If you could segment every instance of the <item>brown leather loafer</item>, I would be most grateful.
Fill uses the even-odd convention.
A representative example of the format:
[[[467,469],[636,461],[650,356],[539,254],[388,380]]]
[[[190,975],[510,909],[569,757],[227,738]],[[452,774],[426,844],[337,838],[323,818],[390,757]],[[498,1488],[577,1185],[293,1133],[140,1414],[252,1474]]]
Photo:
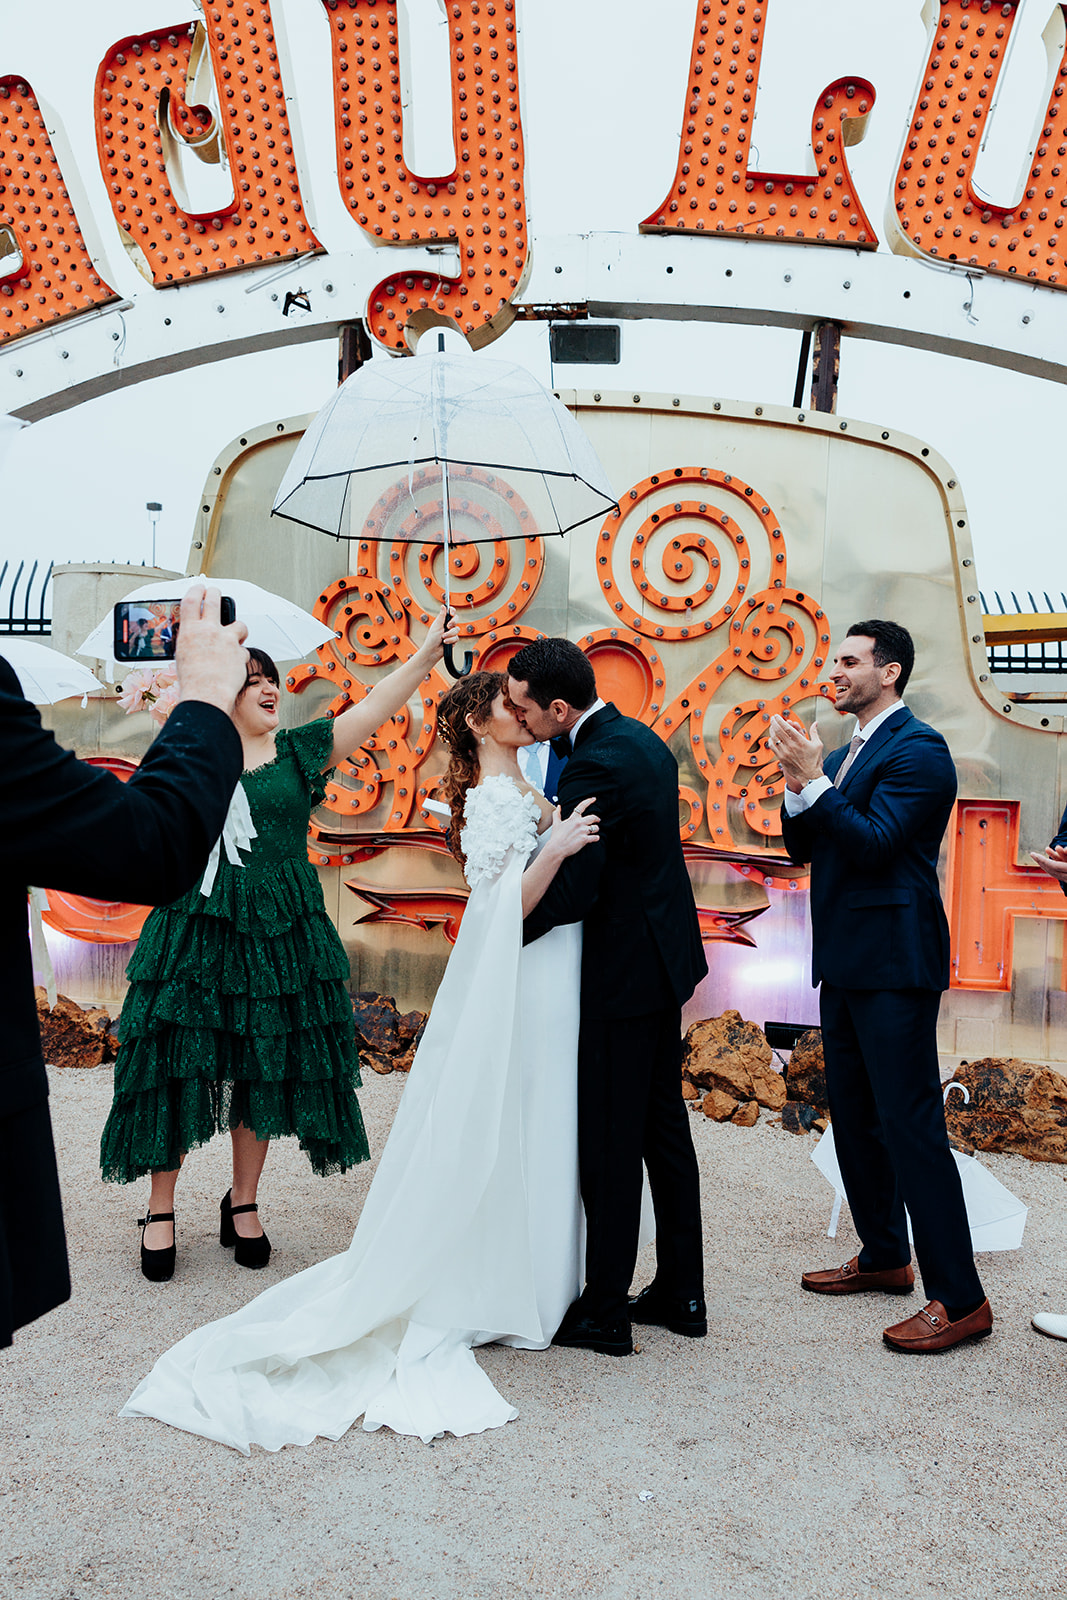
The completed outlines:
[[[898,1268],[867,1272],[860,1270],[857,1256],[839,1268],[803,1273],[801,1281],[802,1288],[812,1292],[827,1294],[845,1294],[875,1291],[897,1294],[911,1293],[914,1286],[914,1271],[910,1264]]]
[[[993,1319],[989,1303],[987,1298],[975,1311],[955,1322],[947,1320],[944,1306],[936,1300],[929,1302],[920,1312],[900,1323],[886,1329],[883,1334],[884,1342],[892,1348],[903,1352],[934,1353],[966,1341],[983,1338],[991,1332]]]

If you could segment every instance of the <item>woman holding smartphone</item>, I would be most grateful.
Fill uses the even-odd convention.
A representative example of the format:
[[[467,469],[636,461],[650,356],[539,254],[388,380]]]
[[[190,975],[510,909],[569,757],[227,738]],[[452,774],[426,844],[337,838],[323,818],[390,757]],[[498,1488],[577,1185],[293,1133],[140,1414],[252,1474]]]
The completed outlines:
[[[142,1226],[141,1271],[154,1282],[172,1277],[176,1256],[173,1195],[185,1154],[221,1131],[230,1131],[233,1154],[232,1185],[220,1205],[220,1243],[234,1247],[236,1263],[253,1268],[267,1265],[271,1247],[256,1214],[258,1185],[271,1137],[295,1134],[317,1173],[344,1171],[370,1154],[355,1090],[359,1082],[346,952],[325,910],[320,882],[306,855],[309,814],[325,795],[326,774],[404,705],[456,637],[441,611],[418,652],[343,714],[287,730],[279,728],[280,683],[276,666],[261,650],[249,649],[248,677],[232,714],[244,750],[243,788],[255,833],[234,863],[220,849],[199,885],[178,901],[150,912],[128,971],[131,985],[122,1010],[113,1104],[101,1138],[101,1167],[105,1180],[127,1183],[151,1173],[151,1198]]]

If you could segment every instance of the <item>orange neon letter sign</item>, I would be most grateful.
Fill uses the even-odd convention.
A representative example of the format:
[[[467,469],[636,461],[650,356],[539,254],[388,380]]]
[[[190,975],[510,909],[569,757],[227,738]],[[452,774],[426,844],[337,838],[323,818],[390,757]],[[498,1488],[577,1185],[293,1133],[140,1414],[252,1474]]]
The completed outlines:
[[[952,943],[952,988],[1011,991],[1013,979],[1013,942],[1015,917],[1067,919],[1067,902],[1057,881],[1036,867],[1018,864],[1019,802],[959,799],[950,841],[946,896]]]
[[[1060,61],[1023,196],[1017,206],[994,205],[978,196],[972,178],[1020,0],[947,0],[935,9],[929,59],[896,180],[896,217],[900,232],[893,246],[901,251],[964,263],[1000,274],[1024,276],[1053,286],[1063,282],[1064,262],[1061,240],[1067,221],[1067,127],[1067,54]],[[1058,6],[1062,22],[1067,6]]]
[[[430,325],[458,326],[475,348],[490,343],[514,320],[511,302],[529,270],[514,0],[448,0],[453,134],[458,166],[447,176],[426,179],[412,173],[404,158],[396,5],[387,0],[324,0],[331,27],[337,132],[338,179],[342,196],[359,225],[378,242],[397,245],[456,244],[460,254],[460,275],[454,278],[399,270],[377,286],[368,299],[368,325],[375,338],[394,351],[407,348],[406,332],[417,335]]]
[[[0,77],[0,342],[116,300],[115,292],[99,276],[89,256],[33,88],[16,76]]]
[[[639,226],[643,232],[699,231],[876,249],[878,240],[857,198],[844,149],[862,139],[876,95],[871,83],[859,78],[835,80],[822,92],[813,112],[811,136],[816,175],[787,175],[757,172],[750,167],[750,144],[769,0],[697,0],[686,111],[674,184],[660,207]]]
[[[157,288],[205,275],[252,266],[265,260],[301,255],[321,249],[305,217],[268,2],[217,1],[204,7],[206,26],[186,24],[118,42],[108,51],[97,73],[95,115],[100,163],[116,222],[139,268]],[[187,209],[174,190],[181,187],[167,161],[180,155],[182,146],[221,167],[224,156],[233,182],[230,196],[204,210]],[[186,92],[201,65],[219,100],[218,116],[206,105],[187,101]]]

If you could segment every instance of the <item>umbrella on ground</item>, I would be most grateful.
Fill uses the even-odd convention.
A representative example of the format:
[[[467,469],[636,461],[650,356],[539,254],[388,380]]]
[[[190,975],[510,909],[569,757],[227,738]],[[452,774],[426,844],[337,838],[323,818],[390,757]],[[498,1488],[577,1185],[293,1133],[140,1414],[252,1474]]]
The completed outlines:
[[[195,584],[209,584],[234,600],[237,617],[248,626],[247,644],[261,649],[278,661],[297,661],[320,645],[336,637],[335,631],[290,601],[246,580],[201,574],[173,579],[157,579],[124,595],[125,602],[180,598]],[[110,611],[79,648],[77,654],[101,659],[114,666],[112,615]]]
[[[1009,1191],[976,1157],[953,1150],[953,1156],[960,1173],[974,1252],[1018,1249],[1021,1245],[1028,1209],[1026,1205]],[[823,1135],[810,1158],[835,1190],[828,1235],[835,1238],[841,1205],[845,1195],[831,1127]],[[965,1085],[948,1085],[966,1092]],[[911,1238],[911,1221],[908,1217],[908,1231]]]
[[[100,691],[103,686],[89,669],[65,655],[42,644],[19,637],[2,637],[0,641],[0,653],[14,669],[25,697],[35,704],[52,704],[70,697],[80,697]]]
[[[314,419],[296,449],[275,497],[272,513],[339,538],[347,538],[353,489],[367,506],[391,489],[405,473],[412,500],[416,470],[422,478],[428,466],[440,470],[443,525],[432,532],[420,529],[420,538],[445,546],[445,604],[449,602],[448,549],[452,542],[450,491],[476,473],[484,486],[487,474],[499,475],[501,496],[524,506],[512,526],[459,541],[464,543],[562,533],[603,516],[618,503],[592,445],[565,407],[523,367],[445,351],[441,334],[435,351],[410,358],[385,358],[365,364],[343,383]],[[473,658],[468,651],[463,671],[457,671],[448,648],[445,662],[454,677],[469,671]]]

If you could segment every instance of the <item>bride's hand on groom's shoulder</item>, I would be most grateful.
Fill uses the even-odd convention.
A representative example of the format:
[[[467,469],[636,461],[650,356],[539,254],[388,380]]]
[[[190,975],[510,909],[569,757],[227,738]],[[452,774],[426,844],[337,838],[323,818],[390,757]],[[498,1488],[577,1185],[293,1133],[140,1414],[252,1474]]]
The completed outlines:
[[[576,854],[587,845],[599,840],[599,817],[587,811],[595,802],[595,797],[590,797],[578,803],[567,818],[563,819],[558,805],[553,809],[551,843],[560,858]]]

